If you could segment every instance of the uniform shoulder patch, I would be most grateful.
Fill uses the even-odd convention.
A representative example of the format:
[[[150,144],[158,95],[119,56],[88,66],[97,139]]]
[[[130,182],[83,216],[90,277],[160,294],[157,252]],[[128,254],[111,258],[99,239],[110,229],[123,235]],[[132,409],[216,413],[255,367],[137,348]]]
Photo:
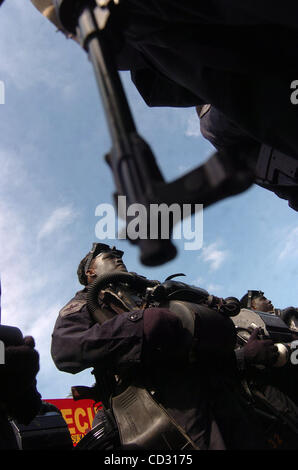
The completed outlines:
[[[63,317],[69,314],[79,312],[83,306],[87,304],[87,301],[84,299],[74,299],[69,302],[60,310],[59,315]]]

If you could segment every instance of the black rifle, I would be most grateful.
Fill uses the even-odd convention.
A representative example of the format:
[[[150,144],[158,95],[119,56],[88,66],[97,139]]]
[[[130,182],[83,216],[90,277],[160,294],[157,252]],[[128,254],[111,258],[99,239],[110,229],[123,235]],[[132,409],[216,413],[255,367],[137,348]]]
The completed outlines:
[[[82,46],[87,52],[92,63],[104,106],[112,142],[112,148],[106,159],[112,171],[118,195],[126,196],[128,205],[135,203],[142,204],[149,214],[150,204],[165,204],[169,207],[173,204],[178,204],[180,208],[185,204],[192,204],[192,215],[197,209],[198,204],[206,206],[221,199],[227,195],[235,194],[248,188],[252,183],[252,178],[241,168],[236,167],[229,158],[222,155],[214,154],[206,164],[170,183],[166,182],[157,164],[154,156],[149,146],[138,133],[132,115],[114,59],[114,53],[110,44],[108,26],[111,17],[115,14],[118,7],[113,0],[102,1],[88,0],[53,0],[61,23],[68,32],[78,38]],[[135,241],[130,239],[133,243],[137,243],[141,251],[140,259],[143,264],[151,266],[163,264],[176,256],[177,251],[170,239],[163,239],[158,232],[157,239],[139,239]],[[148,228],[146,233],[150,232],[148,217],[144,222]],[[173,220],[171,222],[170,234],[173,227]]]
[[[236,155],[216,152],[204,164],[172,182],[166,182],[157,164],[150,147],[138,133],[133,118],[114,59],[113,40],[118,33],[117,11],[119,0],[52,0],[63,28],[78,40],[87,52],[92,63],[104,106],[112,143],[112,148],[106,159],[112,171],[116,187],[116,196],[126,196],[128,206],[136,202],[146,208],[146,219],[141,221],[147,228],[147,239],[133,240],[126,234],[132,243],[137,243],[141,252],[140,259],[142,263],[149,266],[160,265],[174,258],[177,252],[170,239],[175,221],[171,220],[171,225],[168,237],[163,239],[159,231],[156,239],[150,239],[149,209],[151,204],[166,204],[169,209],[175,203],[180,209],[180,221],[185,215],[182,210],[183,204],[190,204],[192,215],[203,206],[206,207],[226,197],[240,193],[252,185],[255,177],[254,164],[261,168],[260,182],[265,182],[264,171],[260,165],[266,152],[267,146],[260,146],[261,153],[257,145],[253,155],[247,155],[239,151]],[[289,181],[282,181],[283,197],[289,189],[297,191],[298,175],[291,166],[290,173],[286,167],[285,172],[289,177]],[[159,227],[159,218],[153,222]],[[297,166],[297,159],[292,163]],[[267,188],[271,188],[266,180]]]
[[[251,310],[246,308],[241,310],[239,314],[232,319],[235,325],[239,342],[242,346],[247,343],[250,336],[254,329],[259,328],[260,330],[260,339],[271,339],[278,347],[280,360],[279,358],[278,366],[282,366],[289,361],[291,350],[291,343],[293,340],[293,332],[283,320],[282,318],[277,315],[270,313]]]

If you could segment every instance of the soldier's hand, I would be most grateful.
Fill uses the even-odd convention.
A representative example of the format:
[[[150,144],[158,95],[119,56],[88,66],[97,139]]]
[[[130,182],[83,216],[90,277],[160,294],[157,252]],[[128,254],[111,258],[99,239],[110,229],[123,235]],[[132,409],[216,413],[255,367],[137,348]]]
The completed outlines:
[[[25,390],[17,398],[13,395],[7,399],[6,403],[5,403],[8,414],[13,418],[17,419],[18,422],[27,425],[31,422],[38,413],[41,407],[42,403],[41,396],[36,387],[35,380],[30,387]]]
[[[271,339],[260,339],[258,336],[260,332],[260,328],[256,328],[251,335],[247,343],[243,348],[244,352],[244,357],[247,364],[252,365],[257,365],[272,366],[276,361],[278,357],[278,350]]]
[[[13,397],[20,397],[34,382],[39,369],[39,353],[34,349],[35,345],[34,339],[31,337],[25,337],[22,345],[13,345],[5,347],[5,363],[0,366],[0,376],[1,380],[0,395],[0,399],[4,401]]]

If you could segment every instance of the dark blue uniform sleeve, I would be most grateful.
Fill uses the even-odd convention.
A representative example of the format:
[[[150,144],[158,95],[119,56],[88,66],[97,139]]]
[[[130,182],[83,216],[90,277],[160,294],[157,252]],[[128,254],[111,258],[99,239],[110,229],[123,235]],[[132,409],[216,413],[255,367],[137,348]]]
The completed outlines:
[[[56,322],[52,336],[51,354],[54,362],[58,369],[66,372],[75,373],[79,372],[85,369],[97,366],[111,370],[117,371],[140,362],[142,349],[143,335],[143,316],[142,311],[132,312],[126,312],[111,319],[100,325],[92,319],[85,304],[78,311],[72,312],[65,315],[60,314]]]
[[[241,144],[244,146],[253,145],[254,143],[253,139],[244,131],[233,122],[230,119],[217,109],[210,105],[207,105],[202,108],[200,113],[198,113],[200,117],[200,129],[203,136],[205,138],[219,151],[228,151],[234,148],[239,148]]]

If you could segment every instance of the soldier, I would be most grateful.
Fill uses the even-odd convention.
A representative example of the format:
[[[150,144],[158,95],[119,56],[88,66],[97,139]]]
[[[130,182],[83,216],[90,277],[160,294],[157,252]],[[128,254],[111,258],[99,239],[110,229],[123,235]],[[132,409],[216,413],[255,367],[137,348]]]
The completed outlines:
[[[214,169],[222,166],[234,182],[215,189],[213,179],[202,186],[198,180],[198,199],[206,205],[220,199],[245,190],[251,185],[255,177],[256,183],[274,192],[280,197],[289,200],[289,204],[294,210],[298,209],[297,178],[298,141],[297,136],[298,115],[296,101],[291,99],[298,71],[296,56],[298,41],[297,25],[293,20],[298,12],[296,2],[292,0],[287,9],[268,1],[238,3],[232,0],[212,1],[202,5],[192,0],[181,2],[177,0],[121,0],[102,0],[100,5],[111,9],[111,18],[105,29],[118,70],[128,70],[136,87],[149,106],[200,107],[207,103],[211,103],[211,110],[202,117],[207,126],[205,134],[213,135],[222,148],[227,142],[233,154],[226,153],[219,163],[211,157],[210,165],[214,174],[221,182],[222,170]],[[35,6],[68,36],[75,36],[75,26],[78,14],[70,0],[32,0]],[[59,10],[61,23],[55,15],[54,5]],[[272,167],[268,175],[268,158]],[[210,185],[210,194],[205,194]]]
[[[298,312],[297,308],[291,306],[284,309],[275,308],[270,300],[269,300],[264,296],[264,292],[256,290],[249,290],[248,293],[243,296],[240,301],[242,308],[248,308],[257,311],[263,312],[270,313],[280,316],[283,320],[289,327],[292,331],[298,331],[297,321],[298,317]]]
[[[291,83],[297,76],[296,46],[298,39],[297,27],[289,17],[290,9],[297,12],[297,5],[292,1],[288,10],[263,0],[256,6],[254,2],[246,2],[240,6],[235,1],[211,2],[203,6],[191,0],[185,2],[162,0],[141,2],[137,0],[126,0],[121,11],[121,25],[123,29],[123,42],[116,46],[120,65],[131,71],[134,83],[149,106],[189,106],[210,103],[258,143],[264,143],[290,155],[298,156],[298,145],[295,122],[298,118],[297,110],[290,101]],[[277,58],[277,50],[283,51]],[[281,67],[276,70],[277,62]]]
[[[52,357],[57,367],[65,372],[75,373],[92,367],[97,382],[92,394],[104,402],[104,411],[99,412],[94,424],[94,430],[102,426],[100,449],[114,448],[123,449],[222,449],[267,448],[262,422],[245,397],[238,375],[234,352],[236,336],[233,322],[216,307],[212,308],[205,303],[192,303],[182,301],[144,305],[136,300],[135,307],[130,307],[132,300],[137,298],[137,289],[131,288],[129,296],[127,290],[101,289],[98,301],[99,309],[106,319],[102,322],[97,322],[89,308],[89,295],[99,279],[108,279],[108,273],[115,277],[130,275],[122,261],[122,252],[103,244],[94,244],[93,248],[82,260],[78,269],[78,280],[85,286],[59,313],[52,336]],[[185,320],[191,310],[194,319],[192,336]],[[114,437],[105,441],[104,436]],[[154,286],[158,286],[157,281],[152,281]],[[245,429],[245,440],[242,433]]]
[[[264,292],[256,290],[250,290],[241,298],[240,302],[242,308],[249,308],[253,310],[270,313],[275,313],[274,308],[271,301],[267,299],[264,295]]]
[[[292,169],[297,167],[297,160],[287,155],[283,160],[280,155],[277,161],[276,155],[272,155],[272,152],[264,151],[265,147],[261,147],[260,143],[234,122],[230,120],[227,116],[213,106],[209,105],[201,105],[196,107],[197,113],[200,119],[200,127],[202,135],[222,154],[227,154],[233,160],[238,159],[246,162],[250,169],[254,174],[254,182],[264,188],[274,192],[278,197],[288,200],[288,206],[295,210],[298,210],[298,187],[296,177],[292,178],[294,173]]]
[[[289,354],[286,362],[282,361],[279,363],[277,360],[277,348],[271,339],[264,337],[261,328],[256,328],[253,332],[245,346],[240,342],[237,347],[236,354],[238,366],[247,381],[252,393],[256,392],[258,397],[268,402],[282,414],[286,418],[291,420],[294,416],[296,421],[295,426],[296,426],[298,414],[297,409],[298,402],[297,397],[297,367],[291,363]],[[293,307],[289,307],[283,310],[274,308],[272,302],[264,296],[264,292],[259,290],[250,290],[241,298],[240,303],[243,310],[241,310],[242,315],[249,315],[249,311],[264,313],[280,316],[289,328],[287,333],[288,343],[297,339],[297,330],[295,324],[295,320],[297,317],[297,310]],[[253,316],[251,322],[255,321]],[[237,325],[237,316],[235,319]],[[263,342],[263,348],[260,347]]]

